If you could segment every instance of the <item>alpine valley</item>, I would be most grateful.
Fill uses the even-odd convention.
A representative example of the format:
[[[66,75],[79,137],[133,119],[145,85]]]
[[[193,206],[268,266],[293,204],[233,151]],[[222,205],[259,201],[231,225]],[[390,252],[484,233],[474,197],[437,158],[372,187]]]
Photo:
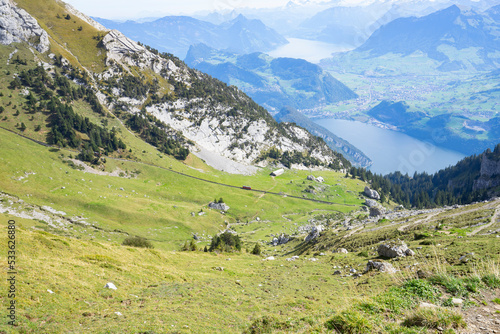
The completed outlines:
[[[452,6],[415,18],[401,17],[380,28],[355,50],[335,55],[317,64],[290,57],[272,57],[264,53],[287,42],[283,35],[326,33],[334,26],[314,27],[311,18],[336,3],[290,2],[283,13],[309,20],[275,29],[265,17],[273,10],[249,10],[242,13],[218,13],[190,17],[169,16],[144,23],[96,21],[60,0],[0,0],[0,260],[3,266],[0,333],[436,333],[496,332],[499,327],[500,265],[500,150],[495,98],[498,74],[496,6],[481,13]],[[379,175],[365,168],[372,162],[365,153],[306,117],[327,114],[375,123],[424,138],[435,126],[445,130],[448,147],[459,137],[463,150],[474,154],[434,174],[423,173]],[[393,91],[382,92],[392,77],[394,86],[408,79],[411,86],[429,70],[437,78],[423,87],[445,84],[446,90],[431,89],[413,100],[406,94],[395,100]],[[417,27],[421,33],[408,42],[405,27]],[[165,27],[176,27],[178,34],[154,34]],[[185,62],[173,54],[187,52]],[[447,94],[452,91],[461,92],[454,100]],[[433,31],[426,30],[435,20],[439,23]],[[391,73],[403,68],[405,75]],[[481,84],[481,91],[470,93]]]

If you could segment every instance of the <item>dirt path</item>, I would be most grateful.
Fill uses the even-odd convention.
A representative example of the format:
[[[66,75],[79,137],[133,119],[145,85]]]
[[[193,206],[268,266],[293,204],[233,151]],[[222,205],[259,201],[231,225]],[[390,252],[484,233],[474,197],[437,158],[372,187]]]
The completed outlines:
[[[496,223],[497,220],[499,215],[500,215],[500,206],[498,205],[498,201],[493,202],[497,204],[496,207],[494,214],[492,215],[490,223],[483,225],[479,227],[475,230],[467,234],[470,236],[474,235],[483,230],[491,226]]]
[[[428,214],[426,218],[420,219],[414,222],[398,227],[398,231],[403,232],[404,232],[405,228],[406,228],[409,226],[414,226],[429,222],[431,219],[432,218],[441,213],[442,212],[436,212]]]

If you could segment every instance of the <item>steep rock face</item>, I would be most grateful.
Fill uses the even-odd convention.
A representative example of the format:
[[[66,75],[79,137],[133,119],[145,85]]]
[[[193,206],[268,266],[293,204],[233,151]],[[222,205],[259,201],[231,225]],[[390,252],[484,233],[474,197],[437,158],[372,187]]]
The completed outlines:
[[[483,154],[481,162],[480,176],[474,183],[474,190],[488,189],[500,186],[500,160],[488,157],[488,154]]]
[[[0,0],[0,44],[7,45],[17,42],[27,42],[37,50],[42,53],[49,51],[49,40],[47,32],[40,27],[36,19],[34,18],[24,10],[17,7],[9,0]]]

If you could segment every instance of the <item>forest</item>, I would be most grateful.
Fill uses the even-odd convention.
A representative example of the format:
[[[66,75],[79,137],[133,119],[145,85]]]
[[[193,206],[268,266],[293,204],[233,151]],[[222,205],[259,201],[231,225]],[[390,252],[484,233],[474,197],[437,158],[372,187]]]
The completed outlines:
[[[359,177],[361,180],[370,182],[373,189],[379,191],[382,201],[387,201],[389,198],[407,208],[413,207],[418,209],[425,208],[430,208],[457,204],[461,205],[488,199],[492,195],[485,189],[478,189],[474,186],[477,179],[479,178],[481,169],[481,162],[484,156],[490,160],[500,161],[500,144],[497,144],[492,152],[490,149],[479,155],[475,155],[465,158],[454,165],[439,171],[433,174],[423,173],[414,173],[414,176],[404,175],[398,171],[384,176],[372,173],[371,171],[361,168],[352,167],[346,175],[354,178]],[[493,175],[494,179],[500,177],[500,175]]]

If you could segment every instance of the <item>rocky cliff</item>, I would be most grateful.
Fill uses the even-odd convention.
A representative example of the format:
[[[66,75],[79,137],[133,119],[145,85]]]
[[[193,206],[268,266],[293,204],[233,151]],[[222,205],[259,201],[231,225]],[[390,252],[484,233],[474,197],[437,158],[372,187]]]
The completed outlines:
[[[480,176],[474,183],[474,190],[490,189],[500,186],[500,159],[493,154],[495,153],[486,153],[482,155],[480,172]]]
[[[4,45],[8,45],[13,43],[26,42],[32,46],[38,51],[42,53],[49,51],[49,40],[47,32],[41,28],[36,19],[24,10],[17,7],[9,0],[0,0],[0,43]]]

